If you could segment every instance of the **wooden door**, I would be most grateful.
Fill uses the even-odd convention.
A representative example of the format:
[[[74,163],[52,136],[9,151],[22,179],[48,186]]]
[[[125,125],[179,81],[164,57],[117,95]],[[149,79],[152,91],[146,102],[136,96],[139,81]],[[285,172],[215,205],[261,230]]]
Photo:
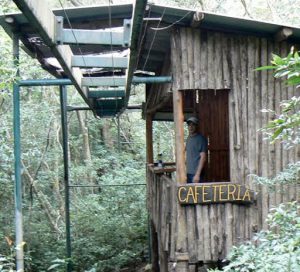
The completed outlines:
[[[199,118],[199,132],[205,136],[208,140],[208,158],[205,170],[205,175],[204,180],[208,182],[230,181],[229,154],[229,127],[228,104],[228,96],[229,90],[190,90],[185,92],[185,110],[189,110],[192,108],[193,113]]]

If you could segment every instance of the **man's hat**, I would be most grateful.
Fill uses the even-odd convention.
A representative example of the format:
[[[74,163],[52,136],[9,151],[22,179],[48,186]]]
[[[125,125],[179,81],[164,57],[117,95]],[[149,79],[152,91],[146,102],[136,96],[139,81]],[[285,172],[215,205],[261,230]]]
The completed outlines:
[[[198,118],[194,117],[191,117],[187,119],[187,123],[189,124],[190,123],[194,123],[192,124],[198,125],[199,122]]]

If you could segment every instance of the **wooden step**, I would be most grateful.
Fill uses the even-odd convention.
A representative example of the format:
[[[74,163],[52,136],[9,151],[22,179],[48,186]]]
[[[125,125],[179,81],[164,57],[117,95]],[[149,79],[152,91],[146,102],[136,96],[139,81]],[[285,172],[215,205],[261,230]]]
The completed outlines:
[[[128,57],[122,57],[94,56],[87,56],[73,55],[71,63],[72,67],[91,67],[112,68],[127,68],[128,64]]]
[[[82,78],[82,86],[96,87],[101,86],[116,86],[116,87],[120,86],[125,86],[126,84],[126,77],[124,76],[116,76],[114,77],[86,77]]]

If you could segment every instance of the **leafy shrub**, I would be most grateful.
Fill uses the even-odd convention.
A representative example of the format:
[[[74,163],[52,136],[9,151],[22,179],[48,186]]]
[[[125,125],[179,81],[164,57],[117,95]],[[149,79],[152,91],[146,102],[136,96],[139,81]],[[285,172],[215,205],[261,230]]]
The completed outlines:
[[[299,214],[300,210],[300,205],[296,202],[293,203],[281,204],[276,208],[272,209],[268,217],[269,230],[260,232],[249,242],[238,247],[234,247],[228,257],[230,264],[225,267],[223,271],[228,272],[240,271],[247,272],[260,272],[267,271],[271,272],[275,271],[286,272],[296,272],[300,271],[300,218]],[[215,272],[220,270],[210,270]]]

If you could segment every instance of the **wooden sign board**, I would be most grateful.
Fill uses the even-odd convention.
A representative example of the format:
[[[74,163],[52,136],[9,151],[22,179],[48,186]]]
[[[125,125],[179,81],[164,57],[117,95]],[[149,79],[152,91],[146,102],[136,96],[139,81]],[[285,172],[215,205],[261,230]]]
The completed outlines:
[[[240,184],[232,183],[197,183],[193,184],[189,184],[178,186],[178,190],[177,192],[179,203],[183,205],[196,204],[201,204],[199,205],[208,204],[219,203],[234,202],[242,204],[252,204],[255,200],[255,192],[251,190]]]

